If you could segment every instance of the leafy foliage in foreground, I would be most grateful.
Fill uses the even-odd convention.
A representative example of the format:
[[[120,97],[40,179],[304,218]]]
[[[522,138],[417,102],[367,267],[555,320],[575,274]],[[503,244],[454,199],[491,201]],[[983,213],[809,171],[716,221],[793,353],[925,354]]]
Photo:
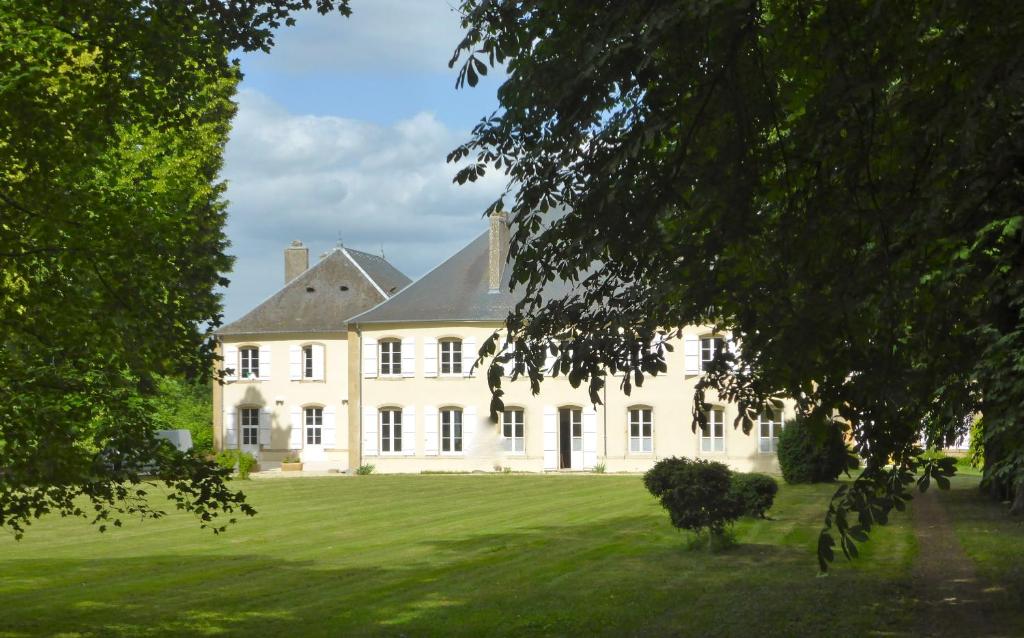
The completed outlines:
[[[177,453],[154,440],[155,421],[147,402],[157,391],[156,374],[180,375],[204,381],[212,368],[214,347],[209,333],[220,323],[220,299],[214,291],[232,262],[225,254],[223,185],[218,178],[240,71],[227,57],[232,49],[269,49],[274,26],[287,21],[289,12],[312,5],[308,0],[274,0],[240,3],[187,0],[176,2],[13,0],[0,4],[0,455],[0,526],[20,536],[30,521],[49,512],[90,517],[100,525],[124,515],[160,516],[162,512],[143,497],[149,482],[164,483],[175,506],[194,512],[203,525],[223,530],[220,514],[253,513],[242,495],[224,487],[224,471],[194,455]],[[317,0],[318,10],[348,12],[347,1]]]
[[[544,377],[545,350],[557,354],[556,373],[588,388],[595,403],[615,370],[625,391],[666,368],[658,341],[681,325],[711,325],[730,333],[734,348],[716,359],[698,382],[693,427],[701,425],[706,390],[741,407],[735,425],[748,433],[758,413],[783,395],[795,399],[798,413],[811,419],[838,415],[849,424],[865,469],[850,487],[835,492],[822,537],[849,547],[907,497],[906,473],[918,469],[937,477],[947,467],[919,456],[922,433],[935,448],[964,434],[974,413],[984,413],[985,482],[1003,497],[1024,479],[1024,213],[1024,4],[924,0],[814,3],[783,0],[629,2],[464,0],[464,36],[450,63],[461,63],[460,83],[470,84],[491,65],[506,64],[509,74],[498,92],[501,109],[477,124],[471,139],[448,157],[461,165],[455,181],[474,181],[491,169],[506,173],[509,188],[490,210],[508,210],[513,226],[511,277],[523,298],[506,322],[507,334],[483,344],[481,355],[498,354],[488,372],[493,414],[502,409],[502,367],[509,363],[537,389]],[[544,290],[556,278],[578,285],[564,298]],[[846,519],[863,519],[854,536]],[[1024,488],[1016,496],[1024,510]]]
[[[852,453],[845,440],[843,424],[830,419],[820,419],[814,422],[801,418],[788,420],[779,436],[778,451],[778,460],[784,479],[789,483],[806,483],[829,482],[836,480],[842,473],[858,467],[858,459]]]

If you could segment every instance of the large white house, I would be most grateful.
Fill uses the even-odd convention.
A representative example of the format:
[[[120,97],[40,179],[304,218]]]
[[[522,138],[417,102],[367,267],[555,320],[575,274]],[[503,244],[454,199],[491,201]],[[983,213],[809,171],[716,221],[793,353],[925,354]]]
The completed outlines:
[[[517,299],[509,292],[508,231],[503,217],[495,215],[488,230],[413,284],[381,258],[339,247],[318,264],[296,275],[293,247],[286,251],[286,287],[241,319],[220,331],[225,366],[236,371],[224,386],[215,386],[216,440],[220,447],[239,447],[255,454],[264,468],[272,467],[287,454],[298,454],[310,469],[350,469],[370,463],[380,472],[465,471],[510,468],[517,471],[591,470],[601,464],[609,471],[642,471],[668,455],[718,459],[740,470],[775,470],[775,447],[782,422],[792,408],[762,414],[750,436],[732,427],[737,407],[711,398],[707,431],[692,432],[693,394],[703,366],[720,350],[727,335],[715,334],[710,327],[688,326],[674,350],[665,354],[669,373],[650,378],[627,397],[611,379],[600,405],[592,405],[584,387],[574,389],[563,376],[547,378],[535,396],[526,380],[503,382],[505,410],[497,424],[488,419],[490,395],[484,376],[471,370],[478,346],[497,330]]]

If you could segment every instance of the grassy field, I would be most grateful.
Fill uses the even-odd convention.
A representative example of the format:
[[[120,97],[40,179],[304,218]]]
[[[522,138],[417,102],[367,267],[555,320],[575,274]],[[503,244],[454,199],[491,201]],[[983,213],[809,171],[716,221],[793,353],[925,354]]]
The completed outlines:
[[[783,487],[769,521],[743,520],[736,528],[741,546],[721,555],[685,549],[688,535],[672,529],[666,516],[635,476],[487,476],[386,476],[310,478],[239,483],[260,513],[219,537],[200,530],[190,516],[175,514],[156,522],[132,522],[101,535],[78,520],[45,519],[32,527],[24,540],[0,539],[0,636],[245,635],[249,636],[458,635],[472,636],[589,635],[695,636],[896,635],[906,632],[911,620],[905,593],[915,543],[905,515],[864,546],[864,559],[850,565],[841,562],[828,578],[817,578],[812,548],[831,486]]]

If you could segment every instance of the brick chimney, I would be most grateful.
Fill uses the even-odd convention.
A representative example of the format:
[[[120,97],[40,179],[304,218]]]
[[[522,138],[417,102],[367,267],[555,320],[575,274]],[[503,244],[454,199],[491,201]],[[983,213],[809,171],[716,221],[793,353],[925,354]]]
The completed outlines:
[[[290,282],[309,268],[309,249],[303,245],[301,241],[294,239],[284,252],[285,264],[285,283]]]
[[[489,264],[488,276],[489,292],[493,294],[500,292],[501,283],[503,270],[508,256],[509,242],[509,230],[506,213],[502,211],[495,211],[490,214],[489,245]]]

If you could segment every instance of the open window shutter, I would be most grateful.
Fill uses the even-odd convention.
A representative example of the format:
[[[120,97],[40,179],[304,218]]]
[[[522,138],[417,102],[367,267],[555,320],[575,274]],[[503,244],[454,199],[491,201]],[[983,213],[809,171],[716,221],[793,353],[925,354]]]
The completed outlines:
[[[376,339],[370,338],[365,338],[363,342],[363,376],[366,378],[373,378],[377,377],[378,363],[378,344]]]
[[[467,406],[463,411],[463,453],[468,455],[473,453],[475,446],[477,427],[477,411],[475,406]]]
[[[378,426],[378,414],[375,406],[364,406],[362,413],[362,454],[365,456],[376,456],[378,453],[378,442],[377,438]]]
[[[336,447],[336,442],[337,438],[336,433],[337,429],[336,422],[336,408],[333,406],[326,406],[323,412],[323,422],[322,439],[324,448],[332,449]]]
[[[468,338],[463,340],[462,345],[462,369],[463,375],[467,377],[474,376],[472,369],[474,363],[477,357],[477,348],[475,338]]]
[[[436,377],[438,373],[438,343],[436,339],[429,337],[424,339],[424,351],[423,355],[424,365],[424,377]]]
[[[731,338],[726,339],[725,345],[728,352],[732,355],[734,359],[732,365],[734,371],[738,366],[739,346],[736,340],[730,337]]]
[[[424,455],[437,456],[439,451],[438,430],[438,412],[436,407],[432,406],[424,406]]]
[[[270,346],[261,346],[259,350],[259,379],[265,381],[270,380],[272,367],[272,350]]]
[[[237,380],[239,372],[239,366],[238,347],[225,345],[224,351],[223,367],[226,373],[225,380]]]
[[[584,469],[591,469],[597,464],[597,413],[591,405],[583,409],[582,418],[583,448],[583,465]]]
[[[405,407],[402,411],[402,436],[401,441],[403,454],[407,456],[413,456],[416,454],[417,436],[415,407]]]
[[[290,380],[301,380],[302,371],[301,368],[301,348],[297,345],[292,345],[289,349],[289,370]]]
[[[290,412],[289,449],[294,450],[302,449],[302,443],[303,439],[302,432],[302,414],[301,409],[297,407],[293,407]]]
[[[513,358],[507,362],[503,364],[503,372],[504,376],[511,377],[514,372],[515,368],[515,359]],[[509,344],[506,354],[512,355],[515,351],[515,342]]]
[[[699,338],[694,335],[684,335],[684,348],[685,374],[690,375],[695,375],[700,373],[700,345]]]
[[[553,376],[556,360],[556,356],[552,354],[549,346],[545,345],[545,353],[544,374],[547,376]]]
[[[265,408],[260,410],[259,419],[259,442],[261,446],[271,447],[271,412]]]
[[[416,344],[415,338],[402,338],[401,349],[401,365],[403,377],[415,377],[416,352],[415,348]]]
[[[543,436],[544,458],[544,470],[551,470],[557,469],[558,465],[557,460],[558,453],[557,446],[557,412],[553,406],[545,406],[543,414]]]
[[[311,348],[312,354],[313,372],[312,379],[320,381],[324,380],[325,376],[325,346],[322,344],[312,344]]]
[[[224,430],[223,449],[232,449],[238,447],[238,435],[236,423],[236,410],[232,408],[224,410]]]

